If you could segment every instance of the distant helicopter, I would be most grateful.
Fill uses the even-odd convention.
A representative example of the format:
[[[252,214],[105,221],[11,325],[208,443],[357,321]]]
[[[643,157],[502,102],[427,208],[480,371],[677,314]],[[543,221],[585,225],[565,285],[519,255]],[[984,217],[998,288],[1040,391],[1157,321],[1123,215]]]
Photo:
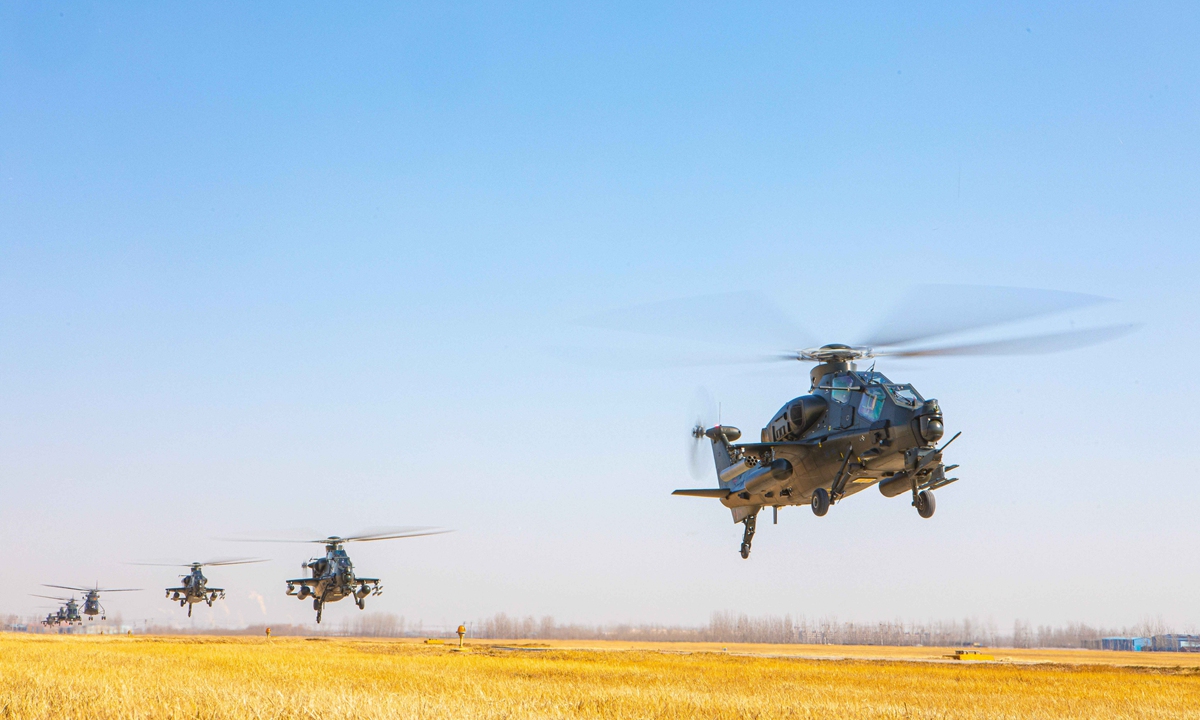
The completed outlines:
[[[132,563],[138,565],[148,566],[189,567],[189,572],[181,576],[181,586],[166,589],[166,598],[179,603],[181,607],[187,607],[188,618],[192,616],[192,606],[197,603],[204,602],[211,608],[216,599],[225,599],[225,589],[207,586],[207,579],[202,572],[203,566],[224,566],[268,562],[264,559],[245,558],[237,559],[212,560],[204,562],[180,563]]]
[[[99,600],[100,593],[137,591],[141,589],[107,589],[96,587],[89,588],[85,587],[64,586],[48,584],[42,586],[61,589],[65,589],[84,593],[84,603],[81,612],[93,621],[98,614],[102,620],[106,618],[106,612]]]
[[[944,465],[942,452],[961,432],[940,446],[946,423],[938,400],[924,398],[911,384],[895,382],[873,368],[860,371],[855,362],[878,357],[910,358],[942,356],[1036,354],[1076,348],[1119,337],[1135,329],[1133,325],[1113,325],[1002,340],[933,346],[916,346],[929,339],[1105,302],[1106,298],[1058,291],[969,286],[927,286],[910,295],[865,343],[859,345],[831,344],[741,361],[777,360],[812,362],[809,394],[788,401],[763,428],[758,442],[736,444],[742,433],[738,428],[698,420],[690,432],[695,441],[710,440],[719,487],[675,490],[673,494],[718,499],[745,528],[739,554],[748,559],[760,509],[771,506],[776,523],[780,506],[810,504],[815,516],[823,516],[840,500],[876,484],[887,498],[909,493],[920,517],[931,518],[935,509],[934,491],[958,480],[946,475],[959,465]],[[759,297],[721,296],[655,304],[612,314],[591,325],[646,333],[648,320],[655,334],[670,334],[671,325],[700,315],[703,330],[725,329],[741,340],[750,333],[736,318],[713,326],[713,311],[720,311],[721,317],[735,316],[731,309],[749,300],[757,317],[747,312],[747,326],[758,320],[767,323],[768,335],[782,330],[797,335],[785,316]]]
[[[295,542],[325,544],[326,554],[302,564],[302,569],[311,571],[311,577],[287,580],[287,595],[296,597],[302,600],[312,596],[317,624],[321,622],[324,604],[352,596],[359,609],[365,609],[365,598],[369,595],[382,595],[381,579],[359,577],[355,575],[353,566],[343,546],[347,542],[364,542],[425,536],[444,533],[450,531],[433,528],[393,528],[352,536],[334,536],[313,540],[244,540],[256,542]]]
[[[82,622],[78,604],[74,597],[66,598],[35,594],[32,596],[42,598],[55,600],[63,603],[61,607],[54,612],[48,614],[45,620],[41,621],[43,625],[52,626],[77,624]]]

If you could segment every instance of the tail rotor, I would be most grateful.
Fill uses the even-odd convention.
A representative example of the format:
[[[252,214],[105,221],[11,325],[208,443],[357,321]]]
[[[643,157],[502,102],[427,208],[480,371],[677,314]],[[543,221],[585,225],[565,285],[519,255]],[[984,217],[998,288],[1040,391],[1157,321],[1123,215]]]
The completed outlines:
[[[704,452],[705,431],[719,420],[718,406],[709,392],[704,387],[698,387],[692,399],[690,416],[692,419],[691,438],[688,444],[688,465],[691,476],[697,480],[710,479],[713,471],[711,454]]]

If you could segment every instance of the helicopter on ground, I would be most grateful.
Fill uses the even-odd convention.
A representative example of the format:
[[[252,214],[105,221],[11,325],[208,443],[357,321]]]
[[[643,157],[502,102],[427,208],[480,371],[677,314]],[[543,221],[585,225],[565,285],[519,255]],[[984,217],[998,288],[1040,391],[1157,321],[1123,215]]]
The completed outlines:
[[[302,600],[312,597],[317,623],[321,622],[324,605],[351,596],[360,610],[365,609],[365,600],[368,595],[382,595],[381,579],[356,576],[351,562],[343,546],[347,542],[363,542],[416,537],[443,533],[449,531],[433,528],[393,528],[351,536],[334,536],[313,540],[250,540],[256,542],[298,542],[324,544],[326,551],[325,555],[301,564],[301,568],[310,572],[310,577],[287,580],[287,595],[296,597]]]
[[[192,606],[197,603],[204,602],[211,608],[216,599],[225,599],[225,589],[206,586],[208,581],[201,570],[205,566],[222,566],[268,562],[264,559],[244,558],[240,559],[226,559],[187,563],[133,563],[139,565],[177,567],[189,567],[189,572],[180,576],[181,582],[179,587],[166,588],[165,597],[187,608],[188,617],[192,617]]]
[[[102,620],[106,618],[106,612],[99,600],[100,593],[137,591],[141,589],[108,589],[96,587],[90,588],[86,587],[64,586],[48,584],[42,586],[61,589],[65,589],[84,593],[84,602],[81,610],[82,614],[88,616],[89,620],[94,620],[98,614]]]
[[[778,360],[812,362],[809,393],[786,403],[761,430],[759,442],[737,443],[743,433],[737,428],[698,420],[690,432],[696,443],[709,439],[719,487],[675,490],[672,494],[718,499],[744,527],[740,556],[748,559],[759,511],[770,506],[777,523],[779,507],[808,504],[819,518],[841,500],[876,484],[886,498],[910,494],[912,505],[923,519],[934,516],[934,491],[959,480],[947,475],[960,466],[943,462],[943,452],[961,433],[938,445],[945,433],[945,419],[939,401],[923,397],[911,384],[896,382],[873,368],[861,371],[855,362],[878,357],[909,358],[943,356],[1036,354],[1076,348],[1119,337],[1135,328],[1131,325],[1113,325],[1002,340],[919,347],[929,339],[1106,302],[1104,297],[1056,291],[972,286],[927,286],[916,291],[861,345],[831,344],[743,361]],[[694,319],[700,309],[726,310],[750,300],[759,318],[770,324],[769,333],[788,328],[786,316],[761,298],[743,295],[702,298],[643,306],[603,318],[594,326],[646,332],[646,320],[657,327],[650,332],[661,335],[662,326],[679,318],[682,310]],[[712,329],[708,314],[703,316],[709,334]],[[737,321],[728,328],[737,334]]]
[[[36,597],[54,600],[61,602],[62,606],[55,611],[48,614],[45,620],[41,621],[43,625],[52,626],[78,624],[82,622],[82,618],[79,611],[78,603],[74,597],[66,598],[36,594],[32,595]]]

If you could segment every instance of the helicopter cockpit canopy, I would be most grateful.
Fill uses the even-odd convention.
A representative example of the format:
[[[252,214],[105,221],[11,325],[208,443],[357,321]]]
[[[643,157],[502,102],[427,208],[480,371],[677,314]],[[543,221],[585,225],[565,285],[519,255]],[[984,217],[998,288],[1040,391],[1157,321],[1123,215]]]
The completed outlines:
[[[880,389],[884,390],[896,404],[907,407],[915,407],[923,403],[924,399],[911,384],[894,383],[881,373],[872,371],[842,371],[828,378],[827,383],[822,383],[821,389],[830,390],[830,399],[836,402],[846,403],[851,401],[851,393],[857,391],[873,395]]]

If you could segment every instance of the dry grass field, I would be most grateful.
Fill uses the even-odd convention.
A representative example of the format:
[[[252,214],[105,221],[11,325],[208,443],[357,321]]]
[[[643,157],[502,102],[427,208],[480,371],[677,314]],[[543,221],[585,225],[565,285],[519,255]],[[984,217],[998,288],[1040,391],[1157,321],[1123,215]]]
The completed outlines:
[[[0,718],[480,718],[1200,718],[1200,657],[1140,654],[1133,658],[1081,651],[1055,658],[1054,651],[998,651],[996,663],[939,662],[937,649],[774,646],[646,645],[595,643],[551,646],[476,644],[461,654],[447,646],[401,641],[368,640],[159,637],[39,636],[0,634]],[[1153,660],[1157,667],[1120,666],[1122,660]]]

